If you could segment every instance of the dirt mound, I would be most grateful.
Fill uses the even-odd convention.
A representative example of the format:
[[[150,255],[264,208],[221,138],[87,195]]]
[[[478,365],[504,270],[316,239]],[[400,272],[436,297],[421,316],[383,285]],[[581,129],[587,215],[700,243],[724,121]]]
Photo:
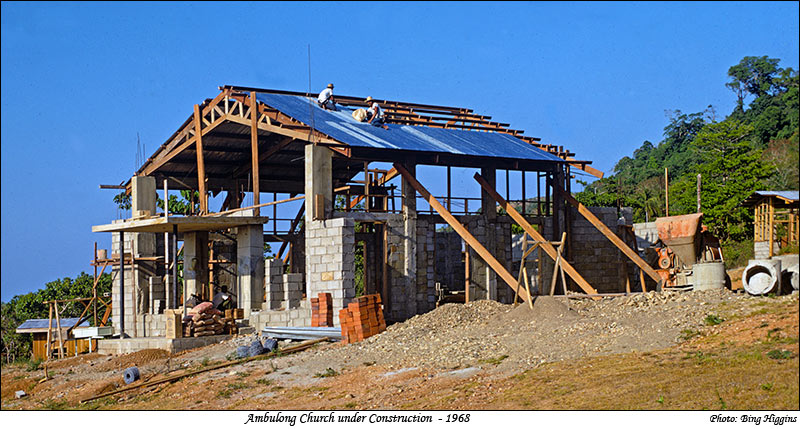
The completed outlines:
[[[531,309],[527,303],[522,303],[515,308],[500,316],[496,320],[500,323],[507,323],[524,324],[532,322],[539,324],[546,324],[551,321],[558,321],[558,323],[571,322],[579,319],[580,317],[577,312],[569,307],[564,298],[559,298],[547,296],[537,296],[533,302],[533,309]]]
[[[132,353],[115,357],[99,366],[97,370],[108,370],[126,368],[133,366],[139,366],[168,357],[170,354],[168,351],[160,349],[145,349]]]
[[[508,310],[509,306],[495,301],[485,300],[480,300],[464,304],[446,304],[427,313],[415,316],[400,324],[392,325],[391,329],[439,329],[466,326],[485,323],[490,319]]]

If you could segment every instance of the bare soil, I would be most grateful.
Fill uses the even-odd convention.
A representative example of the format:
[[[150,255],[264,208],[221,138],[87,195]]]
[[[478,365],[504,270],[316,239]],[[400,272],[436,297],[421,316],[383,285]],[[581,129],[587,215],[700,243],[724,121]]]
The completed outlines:
[[[137,389],[82,403],[82,399],[123,387],[123,369],[136,364],[144,381],[229,361],[237,346],[251,343],[253,336],[244,336],[171,356],[162,350],[146,350],[122,356],[82,355],[47,364],[52,377],[44,382],[44,368],[29,372],[24,365],[4,366],[2,372],[2,409],[545,409],[798,409],[798,296],[754,297],[731,290],[698,292],[661,292],[597,300],[538,297],[531,310],[527,304],[515,306],[489,301],[447,305],[389,327],[385,332],[354,344],[329,343],[298,353],[230,366],[148,388]],[[24,390],[28,396],[15,400],[16,390]]]

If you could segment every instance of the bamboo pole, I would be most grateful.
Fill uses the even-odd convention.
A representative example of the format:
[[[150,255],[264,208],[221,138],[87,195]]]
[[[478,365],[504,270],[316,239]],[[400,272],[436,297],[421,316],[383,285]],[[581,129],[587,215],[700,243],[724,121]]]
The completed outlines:
[[[45,360],[49,360],[51,356],[52,331],[52,325],[53,311],[52,302],[49,306],[48,326],[47,337],[47,342],[46,349],[47,355]]]

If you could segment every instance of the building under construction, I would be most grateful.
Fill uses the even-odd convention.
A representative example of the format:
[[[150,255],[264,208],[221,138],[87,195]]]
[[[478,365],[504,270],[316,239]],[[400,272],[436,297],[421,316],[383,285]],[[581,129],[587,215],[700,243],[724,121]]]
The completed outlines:
[[[331,294],[334,310],[344,307],[360,293],[381,295],[386,321],[401,321],[434,308],[438,301],[454,296],[466,301],[489,299],[505,302],[530,300],[530,294],[572,291],[589,294],[616,292],[630,279],[653,282],[659,278],[622,237],[617,225],[631,223],[630,215],[621,217],[616,209],[586,209],[570,196],[570,178],[577,170],[599,177],[603,175],[563,147],[550,145],[470,109],[376,99],[385,112],[387,129],[354,120],[352,110],[367,107],[363,97],[336,96],[337,111],[319,108],[313,94],[224,85],[215,97],[193,107],[193,114],[148,158],[131,179],[121,184],[131,196],[131,218],[93,227],[93,231],[113,233],[111,254],[96,258],[96,264],[111,266],[115,277],[112,295],[115,332],[136,338],[164,336],[165,310],[177,308],[191,295],[210,300],[219,285],[228,285],[250,326],[310,326],[310,299],[323,291]],[[186,216],[157,210],[157,196],[181,190],[199,193],[198,208]],[[481,196],[472,198],[452,194],[451,168],[480,169],[473,184]],[[446,182],[444,195],[433,196],[417,177],[418,166],[439,167]],[[295,216],[278,218],[278,205],[303,200]],[[264,242],[281,243],[274,259],[264,258]],[[511,200],[508,182],[520,179],[521,195]],[[522,247],[514,242],[513,223],[524,229]],[[217,211],[209,206],[209,197],[224,199]],[[356,254],[363,269],[356,284]],[[497,189],[497,178],[505,175],[505,190]],[[521,248],[525,254],[513,256]]]

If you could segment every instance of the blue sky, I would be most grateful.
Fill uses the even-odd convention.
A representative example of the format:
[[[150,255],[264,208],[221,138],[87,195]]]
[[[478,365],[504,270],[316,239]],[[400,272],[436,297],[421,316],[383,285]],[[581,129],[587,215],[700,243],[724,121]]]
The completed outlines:
[[[798,68],[798,2],[625,3],[458,3],[210,3],[38,3],[2,2],[2,143],[0,149],[2,168],[2,300],[43,287],[46,282],[90,270],[93,241],[108,249],[110,234],[93,234],[90,226],[108,223],[119,215],[111,200],[114,192],[97,188],[99,184],[118,184],[134,173],[137,132],[149,155],[192,113],[192,105],[218,94],[217,85],[232,84],[301,91],[309,89],[308,45],[311,50],[311,90],[316,91],[335,81],[337,93],[471,108],[552,144],[563,145],[608,173],[620,157],[630,155],[644,140],[661,141],[667,110],[702,111],[711,103],[724,116],[735,107],[735,95],[725,88],[728,67],[751,55],[781,58],[780,66]],[[421,183],[440,190],[443,177],[425,169],[420,174]],[[455,187],[475,188],[467,173],[455,179]]]

